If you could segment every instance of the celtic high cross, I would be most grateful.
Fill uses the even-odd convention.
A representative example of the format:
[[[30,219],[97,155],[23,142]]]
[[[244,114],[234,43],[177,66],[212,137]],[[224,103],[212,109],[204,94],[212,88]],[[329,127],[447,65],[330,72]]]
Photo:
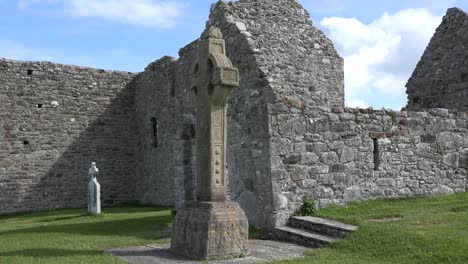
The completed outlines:
[[[226,57],[225,44],[219,28],[211,27],[202,34],[198,50],[198,57],[192,68],[191,79],[192,89],[196,97],[197,129],[197,159],[196,166],[197,184],[196,195],[198,201],[214,201],[221,202],[226,200],[226,154],[227,100],[233,88],[239,85],[239,75],[238,70],[234,68],[230,60]]]

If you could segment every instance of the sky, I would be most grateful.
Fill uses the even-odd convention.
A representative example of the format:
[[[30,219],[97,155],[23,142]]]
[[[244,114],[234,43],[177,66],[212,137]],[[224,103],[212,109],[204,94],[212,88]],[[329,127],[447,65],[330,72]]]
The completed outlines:
[[[216,0],[35,0],[0,0],[0,57],[18,60],[41,60],[106,69],[140,72],[151,62],[165,55],[176,57],[179,49],[199,37],[205,26],[211,5]],[[372,107],[376,109],[384,108],[397,110],[406,105],[405,85],[447,8],[457,6],[468,12],[468,0],[394,0],[390,1],[364,0],[298,0],[309,12],[314,25],[320,28],[334,43],[337,50],[345,62],[345,102],[348,107]]]

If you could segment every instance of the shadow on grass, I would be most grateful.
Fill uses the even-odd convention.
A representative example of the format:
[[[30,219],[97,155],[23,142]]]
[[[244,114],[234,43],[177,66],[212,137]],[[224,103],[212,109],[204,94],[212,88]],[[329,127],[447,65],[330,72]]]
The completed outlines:
[[[82,218],[90,216],[91,215],[86,213],[84,214],[70,216],[66,216],[49,219],[41,220],[38,222],[50,222],[61,221],[65,221],[75,219]]]
[[[0,237],[4,235],[29,234],[61,233],[68,234],[74,234],[98,236],[133,236],[145,239],[158,239],[170,237],[170,227],[172,220],[171,215],[164,215],[162,216],[154,216],[134,219],[112,220],[106,220],[90,222],[63,224],[41,226],[19,229],[8,231],[0,232]]]
[[[134,206],[136,207],[130,206],[118,206],[110,208],[104,208],[102,212],[112,214],[125,213],[141,213],[154,212],[158,212],[169,211],[173,209],[173,207],[161,207],[147,206],[141,205],[139,206]]]
[[[82,208],[75,208],[73,209],[44,210],[43,211],[31,212],[27,212],[13,213],[0,215],[0,220],[21,219],[21,220],[28,219],[34,220],[34,218],[55,216],[58,217],[51,220],[56,221],[65,220],[83,217],[92,215],[88,213],[87,214],[87,210]],[[103,214],[135,213],[143,213],[158,212],[169,211],[173,209],[173,207],[166,207],[143,205],[136,206],[122,205],[118,205],[120,206],[106,207],[102,209]],[[39,221],[40,222],[49,222],[50,219]]]
[[[3,252],[1,254],[2,257],[24,257],[43,258],[45,259],[53,257],[62,257],[81,256],[85,256],[98,255],[103,253],[99,250],[80,250],[58,249],[24,249],[20,250]]]

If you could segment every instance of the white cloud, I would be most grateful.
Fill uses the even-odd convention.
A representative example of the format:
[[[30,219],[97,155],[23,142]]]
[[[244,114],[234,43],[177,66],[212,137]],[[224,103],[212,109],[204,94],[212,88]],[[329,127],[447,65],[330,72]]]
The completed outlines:
[[[404,85],[414,69],[437,26],[441,23],[441,18],[424,9],[406,9],[393,14],[384,14],[378,19],[368,24],[363,23],[355,18],[347,18],[333,17],[323,19],[320,24],[329,30],[329,35],[337,47],[345,62],[345,84],[346,104],[349,106],[366,105],[366,97],[371,95],[375,97],[392,99],[402,95],[405,89]],[[402,107],[406,102],[399,103]]]
[[[122,20],[134,24],[138,24],[148,26],[158,26],[167,27],[173,25],[176,17],[180,15],[182,6],[175,2],[165,2],[149,0],[90,0],[86,1],[78,0],[71,0],[68,6],[68,12],[77,17],[98,17],[113,20]]]
[[[23,9],[36,7],[39,8],[46,6],[55,9],[59,9],[62,13],[76,17],[92,17],[138,25],[160,27],[164,28],[173,26],[177,17],[181,15],[182,11],[187,5],[174,1],[146,0],[18,0],[17,4],[19,8]]]

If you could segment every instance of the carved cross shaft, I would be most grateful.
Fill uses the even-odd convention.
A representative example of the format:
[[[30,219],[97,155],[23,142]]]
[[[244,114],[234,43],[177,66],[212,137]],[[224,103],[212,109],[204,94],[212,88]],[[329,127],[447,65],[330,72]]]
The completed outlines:
[[[198,55],[192,67],[191,74],[192,89],[196,97],[196,105],[197,115],[196,119],[197,151],[196,174],[197,184],[196,193],[198,201],[209,201],[222,202],[226,200],[226,129],[227,125],[226,120],[227,100],[233,88],[239,85],[239,77],[238,70],[232,66],[231,61],[226,57],[225,50],[225,45],[222,34],[219,29],[214,26],[204,31],[198,44]]]

